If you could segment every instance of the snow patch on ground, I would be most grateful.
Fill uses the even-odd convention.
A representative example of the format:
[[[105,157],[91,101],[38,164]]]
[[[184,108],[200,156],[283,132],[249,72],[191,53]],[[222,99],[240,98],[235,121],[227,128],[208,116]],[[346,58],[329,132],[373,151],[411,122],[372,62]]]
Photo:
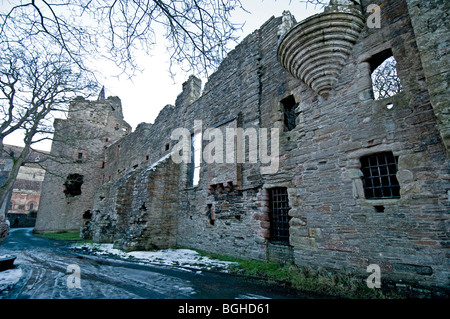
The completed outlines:
[[[113,248],[113,244],[86,243],[79,245],[73,245],[72,248],[81,250],[98,255],[113,255],[125,259],[133,260],[145,263],[173,266],[184,267],[203,270],[217,270],[226,271],[229,266],[238,263],[217,260],[201,255],[195,251],[188,249],[170,249],[154,251],[141,251],[125,252],[121,250]]]
[[[18,268],[14,268],[6,270],[0,272],[0,293],[5,290],[15,285],[21,278],[23,274],[22,269]]]

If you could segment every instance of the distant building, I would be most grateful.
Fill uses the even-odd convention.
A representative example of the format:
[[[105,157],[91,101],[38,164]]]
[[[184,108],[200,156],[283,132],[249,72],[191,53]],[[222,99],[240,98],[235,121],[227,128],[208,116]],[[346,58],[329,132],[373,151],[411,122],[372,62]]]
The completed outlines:
[[[43,151],[32,151],[28,157],[27,161],[20,169],[12,191],[6,205],[7,217],[10,223],[10,227],[33,227],[35,223],[37,211],[39,207],[42,183],[45,175],[45,169],[41,166],[45,159],[47,152]],[[8,155],[12,152],[18,155],[22,150],[20,146],[5,145],[5,151],[0,161],[0,165],[7,167],[6,163],[10,162]],[[9,170],[0,170],[3,179],[6,179],[9,174]]]

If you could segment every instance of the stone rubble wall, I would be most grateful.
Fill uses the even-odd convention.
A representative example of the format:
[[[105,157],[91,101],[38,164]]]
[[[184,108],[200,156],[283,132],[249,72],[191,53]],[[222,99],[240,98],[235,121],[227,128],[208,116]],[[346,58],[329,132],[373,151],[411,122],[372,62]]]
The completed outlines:
[[[86,238],[91,238],[96,242],[115,243],[115,247],[126,250],[145,250],[170,248],[176,246],[176,233],[177,225],[176,210],[178,191],[179,167],[167,155],[162,161],[147,167],[133,170],[129,172],[123,177],[105,184],[97,191],[93,210],[94,214],[92,220],[87,220],[81,235]]]

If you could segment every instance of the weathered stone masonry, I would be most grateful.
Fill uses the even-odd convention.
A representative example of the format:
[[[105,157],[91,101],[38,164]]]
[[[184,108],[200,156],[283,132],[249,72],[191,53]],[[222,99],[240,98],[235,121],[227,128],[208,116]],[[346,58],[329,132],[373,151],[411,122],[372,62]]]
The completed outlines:
[[[194,77],[189,78],[175,104],[166,106],[153,124],[141,123],[134,132],[108,144],[103,155],[103,167],[96,173],[103,182],[89,205],[94,215],[81,232],[99,242],[115,242],[117,247],[131,250],[182,246],[248,258],[293,262],[297,265],[351,272],[358,276],[367,277],[366,267],[370,264],[381,265],[383,280],[435,288],[449,289],[448,239],[450,179],[448,149],[448,43],[442,40],[448,38],[448,23],[442,19],[449,2],[404,0],[389,1],[381,10],[381,28],[368,28],[365,22],[369,14],[365,11],[369,4],[385,2],[370,0],[351,8],[355,15],[351,24],[352,31],[349,47],[343,51],[324,48],[344,61],[339,68],[319,58],[311,60],[300,73],[290,72],[301,64],[299,59],[290,56],[299,42],[288,40],[302,35],[302,24],[323,20],[337,7],[329,6],[326,14],[310,18],[296,26],[287,13],[283,18],[272,18],[238,45],[210,78],[202,93],[200,81]],[[175,128],[187,128],[194,134],[194,121],[200,121],[203,133],[208,128],[219,128],[223,132],[228,128],[280,128],[279,169],[276,174],[264,174],[260,156],[256,163],[201,163],[199,184],[190,187],[189,164],[173,162],[170,153],[178,141],[170,138]],[[361,158],[376,154],[392,154],[400,191],[398,198],[368,199],[364,188]],[[380,101],[374,99],[370,72],[390,53],[395,57],[403,91]],[[288,242],[283,244],[273,241],[274,211],[272,193],[275,188],[287,194],[289,220]],[[332,83],[327,87],[308,80],[320,67],[322,80]],[[287,126],[287,109],[295,111],[295,128]],[[340,30],[331,46],[338,49]],[[339,14],[335,23],[341,23],[347,16]],[[203,148],[210,142],[204,139]],[[55,211],[52,218],[60,218]]]
[[[69,115],[67,119],[55,119],[55,134],[50,155],[45,164],[47,171],[42,187],[41,201],[36,222],[35,232],[78,231],[84,222],[84,218],[89,217],[92,213],[92,209],[95,192],[102,184],[105,148],[111,143],[129,133],[131,128],[123,119],[121,103],[118,98],[109,97],[108,99],[100,99],[96,101],[88,101],[78,97],[70,104]],[[79,176],[81,184],[77,189],[73,189],[75,181],[68,176]],[[77,192],[71,193],[72,189]]]

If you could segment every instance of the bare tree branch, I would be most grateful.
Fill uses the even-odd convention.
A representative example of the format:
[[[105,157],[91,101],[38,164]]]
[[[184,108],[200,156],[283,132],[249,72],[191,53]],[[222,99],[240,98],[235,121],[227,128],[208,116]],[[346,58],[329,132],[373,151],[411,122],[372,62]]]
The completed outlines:
[[[219,1],[207,0],[136,0],[132,1],[122,0],[84,0],[76,1],[22,0],[20,4],[13,5],[9,8],[0,9],[0,44],[17,45],[25,41],[26,45],[47,42],[63,50],[82,68],[88,69],[82,58],[94,54],[102,54],[101,48],[106,48],[107,54],[124,72],[133,73],[138,66],[134,60],[136,49],[143,49],[148,52],[154,47],[156,39],[155,34],[165,31],[168,42],[167,49],[171,57],[171,65],[181,65],[187,70],[201,74],[206,74],[216,68],[229,49],[228,45],[237,41],[236,31],[242,26],[234,24],[230,21],[230,13],[235,10],[243,10],[240,0],[223,0]]]

